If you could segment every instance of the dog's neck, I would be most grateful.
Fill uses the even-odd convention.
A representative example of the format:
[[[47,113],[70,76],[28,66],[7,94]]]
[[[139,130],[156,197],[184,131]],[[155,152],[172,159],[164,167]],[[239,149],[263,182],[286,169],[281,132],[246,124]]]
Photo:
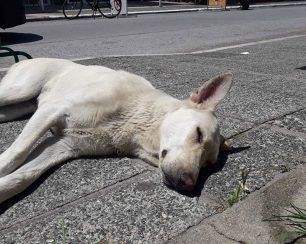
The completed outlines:
[[[133,104],[128,113],[131,115],[129,119],[129,124],[134,126],[132,131],[136,132],[133,138],[137,145],[141,147],[145,150],[154,154],[159,152],[160,142],[160,128],[162,123],[164,119],[167,114],[176,110],[183,106],[183,102],[168,95],[160,91],[156,90],[151,90],[153,91],[143,96],[139,96],[139,98],[135,99],[135,104]]]
[[[145,96],[140,99],[142,100],[138,107],[139,115],[137,119],[141,123],[140,126],[141,130],[143,130],[140,134],[143,138],[145,144],[149,144],[155,150],[159,151],[160,135],[160,127],[164,119],[167,114],[174,111],[178,109],[183,105],[181,101],[170,96],[157,90]]]

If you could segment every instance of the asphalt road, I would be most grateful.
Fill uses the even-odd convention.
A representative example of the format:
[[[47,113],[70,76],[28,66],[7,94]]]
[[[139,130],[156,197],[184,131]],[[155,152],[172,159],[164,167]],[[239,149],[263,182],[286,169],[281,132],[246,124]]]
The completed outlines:
[[[64,20],[40,22],[32,22],[7,30],[8,33],[19,33],[19,36],[8,34],[2,41],[9,43],[11,47],[28,52],[34,57],[55,57],[73,59],[79,59],[87,57],[100,57],[110,55],[128,55],[185,52],[198,51],[240,43],[293,35],[306,31],[306,7],[283,7],[279,8],[256,9],[248,11],[233,10],[229,11],[198,12],[169,14],[143,15],[136,17],[113,19],[83,19],[71,21]],[[0,68],[8,67],[12,59],[1,59]]]

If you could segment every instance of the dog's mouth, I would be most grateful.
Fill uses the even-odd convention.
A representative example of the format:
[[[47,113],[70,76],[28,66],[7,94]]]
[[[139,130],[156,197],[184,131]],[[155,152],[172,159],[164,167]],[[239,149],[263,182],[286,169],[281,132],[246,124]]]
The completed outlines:
[[[163,173],[163,183],[168,187],[172,189],[174,189],[174,186],[171,180],[171,179],[167,174]]]
[[[175,182],[172,178],[172,177],[167,174],[163,173],[163,183],[169,188],[176,191],[186,193],[186,192],[190,192],[194,190],[195,186],[196,185],[191,185],[189,186],[181,184],[178,180],[178,182]]]

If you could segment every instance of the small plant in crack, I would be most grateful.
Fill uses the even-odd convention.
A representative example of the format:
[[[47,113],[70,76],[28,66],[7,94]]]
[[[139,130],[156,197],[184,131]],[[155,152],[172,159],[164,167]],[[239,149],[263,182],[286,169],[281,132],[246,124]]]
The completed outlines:
[[[236,188],[234,193],[228,197],[227,201],[229,205],[230,206],[234,205],[236,203],[240,200],[240,195],[241,187],[239,184],[237,188]]]
[[[292,227],[295,230],[287,232],[285,243],[294,243],[298,240],[302,238],[306,238],[306,210],[298,207],[295,205],[291,203],[290,205],[291,209],[286,209],[284,210],[288,213],[287,214],[281,215],[272,215],[272,217],[268,219],[263,220],[266,221],[276,221],[281,222],[288,226]]]
[[[60,224],[61,228],[61,236],[62,234],[61,238],[57,237],[58,238],[54,237],[51,242],[53,244],[57,244],[60,242],[57,240],[62,239],[62,243],[61,241],[62,244],[67,244],[68,242],[66,238],[67,232],[67,228],[65,224],[64,219],[62,219]]]
[[[249,189],[246,182],[247,182],[248,177],[249,173],[249,171],[245,169],[242,169],[241,174],[241,182],[236,188],[233,194],[231,195],[227,198],[227,203],[228,201],[229,206],[232,206],[248,194],[250,193]]]

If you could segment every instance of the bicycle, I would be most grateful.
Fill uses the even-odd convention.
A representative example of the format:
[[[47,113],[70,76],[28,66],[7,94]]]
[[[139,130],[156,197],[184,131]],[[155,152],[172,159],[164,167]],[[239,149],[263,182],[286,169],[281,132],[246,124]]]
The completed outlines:
[[[249,1],[250,0],[240,0],[241,9],[244,10],[248,10],[249,8],[249,4],[250,6]]]
[[[112,18],[116,17],[120,14],[121,8],[122,5],[121,0],[86,0],[87,3],[91,8],[93,12],[93,16],[95,16],[97,11],[99,11],[103,17],[108,18]],[[83,0],[65,0],[63,4],[63,13],[66,19],[73,19],[77,18],[80,14],[82,10],[83,6]]]

